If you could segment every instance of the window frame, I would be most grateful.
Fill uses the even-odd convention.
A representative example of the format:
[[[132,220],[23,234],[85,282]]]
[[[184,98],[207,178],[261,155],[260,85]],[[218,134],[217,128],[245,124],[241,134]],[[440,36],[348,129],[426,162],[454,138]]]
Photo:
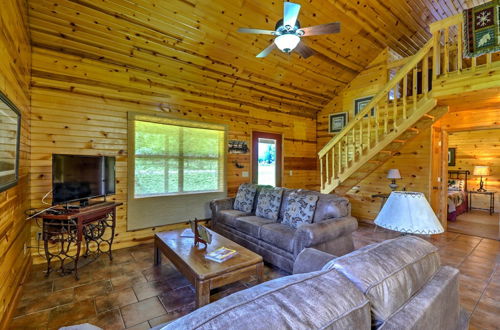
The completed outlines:
[[[129,182],[129,193],[133,199],[143,199],[161,197],[223,193],[227,192],[227,125],[194,121],[167,116],[138,114],[139,113],[129,113],[128,120],[129,144],[128,142],[129,157],[131,157],[128,162],[129,172],[128,178]],[[184,150],[182,146],[184,138],[184,132],[181,128],[179,145],[180,143],[179,156],[165,155],[136,155],[135,140],[136,138],[135,125],[137,121],[176,126],[182,128],[190,128],[205,129],[222,132],[221,146],[219,150],[223,154],[219,157],[202,157],[188,156],[184,157]],[[178,174],[178,192],[173,192],[157,193],[153,194],[137,195],[135,190],[136,184],[135,165],[136,159],[161,159],[163,160],[174,159],[179,159]],[[184,191],[184,164],[186,159],[201,159],[218,160],[219,164],[218,174],[219,172],[218,184],[219,188],[214,190]]]

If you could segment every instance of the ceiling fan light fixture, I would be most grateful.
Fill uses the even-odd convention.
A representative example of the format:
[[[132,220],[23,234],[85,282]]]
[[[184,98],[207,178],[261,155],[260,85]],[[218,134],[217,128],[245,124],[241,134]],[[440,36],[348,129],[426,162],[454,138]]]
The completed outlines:
[[[284,34],[275,38],[274,42],[276,45],[282,52],[289,53],[294,50],[300,41],[300,37],[294,34]]]

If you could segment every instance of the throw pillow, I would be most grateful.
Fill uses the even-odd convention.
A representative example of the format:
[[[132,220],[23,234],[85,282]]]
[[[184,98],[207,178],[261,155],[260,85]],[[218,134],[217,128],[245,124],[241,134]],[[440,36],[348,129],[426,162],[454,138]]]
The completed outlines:
[[[276,221],[278,218],[278,214],[281,203],[282,198],[283,190],[282,188],[265,188],[261,190],[259,195],[256,210],[256,216],[262,217],[267,219]]]
[[[312,222],[318,199],[318,195],[306,194],[302,194],[292,193],[289,197],[283,219],[283,223],[292,227],[297,228],[303,224],[312,223]]]
[[[234,209],[248,213],[252,211],[252,209],[257,188],[256,185],[245,183],[240,186],[237,193],[234,204]]]

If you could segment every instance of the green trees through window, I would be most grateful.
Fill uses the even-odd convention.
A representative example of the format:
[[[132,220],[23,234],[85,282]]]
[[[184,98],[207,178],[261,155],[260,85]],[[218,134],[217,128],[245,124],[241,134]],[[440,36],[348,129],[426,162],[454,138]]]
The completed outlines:
[[[143,197],[160,195],[190,193],[197,192],[219,191],[223,190],[224,164],[224,131],[209,129],[188,127],[135,120],[134,124],[135,128],[135,166],[134,177],[135,197]]]

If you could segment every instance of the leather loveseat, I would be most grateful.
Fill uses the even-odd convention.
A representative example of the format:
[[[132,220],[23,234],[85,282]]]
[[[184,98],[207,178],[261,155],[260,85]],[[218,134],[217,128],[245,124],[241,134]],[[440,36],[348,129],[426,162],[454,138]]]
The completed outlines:
[[[261,255],[264,260],[288,272],[292,271],[295,258],[304,248],[315,248],[339,256],[351,252],[354,248],[352,234],[357,228],[358,224],[356,219],[350,215],[351,207],[348,199],[332,194],[322,194],[318,192],[298,189],[274,188],[283,190],[276,220],[269,219],[262,216],[255,216],[260,193],[264,190],[263,186],[256,186],[256,193],[250,213],[234,209],[235,203],[235,198],[230,198],[214,200],[210,203],[212,214],[212,227],[216,232]],[[311,223],[302,224],[297,229],[283,223],[288,203],[293,195],[317,196],[316,206]]]
[[[413,236],[405,236],[368,246],[338,258],[314,249],[306,249],[299,254],[294,267],[297,274],[273,280],[233,294],[203,307],[167,325],[161,325],[154,328],[163,330],[220,329],[256,330],[263,329],[343,329],[411,329],[444,330],[468,329],[467,314],[460,308],[458,286],[459,270],[448,266],[441,266],[437,248],[423,239]]]

